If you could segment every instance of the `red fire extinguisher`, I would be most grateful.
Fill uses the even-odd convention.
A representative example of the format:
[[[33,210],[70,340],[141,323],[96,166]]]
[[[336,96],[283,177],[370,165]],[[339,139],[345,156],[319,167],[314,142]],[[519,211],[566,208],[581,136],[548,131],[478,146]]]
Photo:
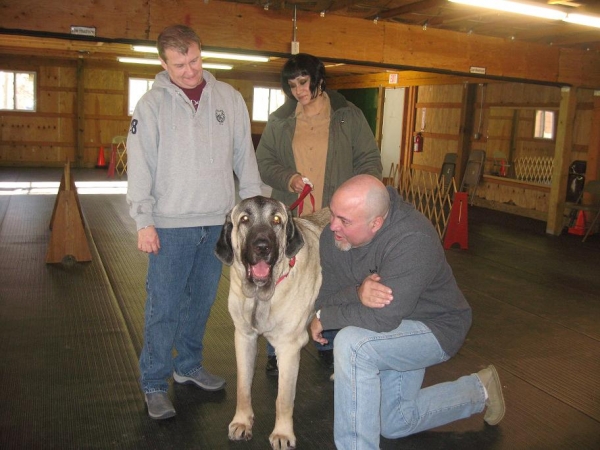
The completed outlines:
[[[423,138],[422,134],[419,132],[414,136],[413,141],[413,151],[416,152],[422,152],[423,150]]]

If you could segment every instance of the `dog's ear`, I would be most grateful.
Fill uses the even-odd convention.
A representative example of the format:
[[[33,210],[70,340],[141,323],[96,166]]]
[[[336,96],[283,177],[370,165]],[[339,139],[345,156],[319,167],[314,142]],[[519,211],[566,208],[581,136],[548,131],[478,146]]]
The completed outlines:
[[[302,235],[296,225],[294,221],[290,210],[288,208],[287,212],[286,237],[286,245],[285,254],[287,258],[291,258],[297,254],[304,245],[304,240]]]
[[[233,246],[232,247],[231,235],[233,228],[233,223],[231,219],[231,214],[228,214],[215,248],[215,254],[224,264],[228,265],[232,265],[234,257]]]

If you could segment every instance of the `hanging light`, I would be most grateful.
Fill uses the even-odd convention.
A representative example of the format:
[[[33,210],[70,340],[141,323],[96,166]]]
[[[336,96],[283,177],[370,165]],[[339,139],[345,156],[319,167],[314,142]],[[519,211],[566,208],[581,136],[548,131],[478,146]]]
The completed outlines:
[[[118,57],[117,60],[123,63],[139,64],[152,65],[159,65],[161,64],[160,60],[156,59],[145,58],[125,57]],[[229,70],[234,69],[232,65],[225,64],[207,63],[202,62],[203,69],[208,69]]]
[[[202,50],[201,53],[202,58],[212,58],[234,60],[248,61],[257,62],[267,62],[271,59],[266,56],[224,52],[219,52]],[[158,50],[156,47],[146,46],[139,46],[135,45],[131,48],[137,52],[149,53],[158,54]]]

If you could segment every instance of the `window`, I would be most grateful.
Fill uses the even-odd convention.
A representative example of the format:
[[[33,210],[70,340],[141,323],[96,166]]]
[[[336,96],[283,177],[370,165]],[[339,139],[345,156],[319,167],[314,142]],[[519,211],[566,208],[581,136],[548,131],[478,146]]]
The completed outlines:
[[[253,104],[252,121],[267,121],[269,115],[285,102],[285,93],[280,89],[275,89],[260,87],[255,87],[254,90]]]
[[[135,78],[129,78],[129,91],[128,114],[132,115],[138,102],[143,95],[153,86],[154,79]]]
[[[536,110],[535,119],[534,138],[547,139],[552,140],[555,136],[555,112],[547,110]]]
[[[36,76],[35,72],[0,71],[0,110],[35,111],[36,103],[35,90],[35,84]]]

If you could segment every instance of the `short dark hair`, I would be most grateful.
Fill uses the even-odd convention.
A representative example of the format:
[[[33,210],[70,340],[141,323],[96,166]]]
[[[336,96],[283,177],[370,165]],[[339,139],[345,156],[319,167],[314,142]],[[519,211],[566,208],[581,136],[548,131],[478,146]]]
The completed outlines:
[[[190,45],[196,43],[200,49],[201,47],[201,42],[199,37],[194,30],[187,26],[183,25],[173,25],[164,29],[159,35],[157,39],[157,48],[161,59],[166,62],[167,58],[165,53],[166,49],[173,49],[183,55],[187,54]]]
[[[325,91],[326,86],[325,79],[325,67],[321,60],[314,56],[303,53],[299,53],[289,58],[282,69],[281,76],[281,85],[283,90],[287,97],[294,99],[291,89],[288,82],[300,76],[310,76],[310,89],[313,99],[317,96],[320,90]]]

